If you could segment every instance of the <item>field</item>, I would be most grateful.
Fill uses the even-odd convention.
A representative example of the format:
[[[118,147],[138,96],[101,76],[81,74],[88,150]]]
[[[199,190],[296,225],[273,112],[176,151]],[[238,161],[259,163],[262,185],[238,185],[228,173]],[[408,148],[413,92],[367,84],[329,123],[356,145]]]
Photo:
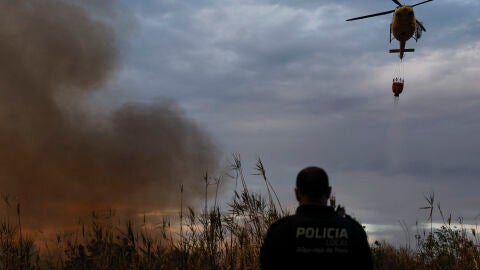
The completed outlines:
[[[20,205],[12,206],[5,200],[5,207],[9,209],[7,216],[2,217],[0,227],[0,269],[193,269],[259,269],[259,249],[264,234],[269,225],[281,216],[289,214],[283,210],[274,190],[268,180],[261,159],[257,162],[256,174],[265,184],[266,192],[262,193],[251,192],[247,187],[240,159],[235,157],[231,167],[231,176],[240,186],[224,211],[217,203],[216,193],[212,198],[205,192],[205,208],[199,211],[184,205],[181,199],[177,225],[166,218],[159,224],[150,224],[145,216],[141,221],[126,220],[123,224],[116,221],[114,211],[100,212],[93,212],[89,222],[78,225],[78,229],[72,232],[57,234],[55,241],[47,243],[38,242],[28,236],[22,229]],[[432,223],[432,215],[438,210],[445,224],[440,228],[433,227],[416,236],[416,244],[414,248],[393,246],[386,242],[373,242],[372,247],[375,269],[443,269],[447,270],[466,269],[471,270],[480,269],[480,240],[475,229],[468,228],[462,224],[461,218],[454,227],[451,216],[445,218],[440,207],[435,204],[433,194],[426,198],[428,205],[424,209],[430,213],[428,222]],[[210,179],[205,177],[205,186],[220,183],[221,179]],[[179,186],[179,192],[183,195],[183,186]],[[208,206],[206,201],[214,203]]]

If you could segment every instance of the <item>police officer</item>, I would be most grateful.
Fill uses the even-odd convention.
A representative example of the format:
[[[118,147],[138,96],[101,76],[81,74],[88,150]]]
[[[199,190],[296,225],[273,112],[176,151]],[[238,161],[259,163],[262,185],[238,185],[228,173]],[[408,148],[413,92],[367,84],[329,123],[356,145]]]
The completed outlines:
[[[323,169],[316,167],[307,167],[297,174],[295,193],[299,205],[294,215],[283,218],[274,223],[269,227],[260,252],[261,270],[280,269],[353,269],[369,270],[373,269],[371,253],[366,234],[361,225],[342,211],[335,211],[333,207],[326,206],[331,193],[327,174]]]

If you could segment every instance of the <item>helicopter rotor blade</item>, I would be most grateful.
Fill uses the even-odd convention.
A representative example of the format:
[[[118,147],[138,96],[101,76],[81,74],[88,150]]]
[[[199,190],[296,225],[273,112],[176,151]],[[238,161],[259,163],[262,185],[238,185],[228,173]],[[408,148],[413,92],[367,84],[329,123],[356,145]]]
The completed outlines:
[[[410,7],[414,7],[425,3],[433,1],[434,0],[428,0],[421,2],[410,6]]]
[[[384,15],[392,13],[396,10],[394,9],[395,10],[391,10],[383,12],[367,15],[359,17],[352,18],[350,19],[345,20],[347,21],[351,21],[356,20],[363,19],[371,17]],[[431,1],[433,0],[429,0]]]
[[[394,3],[401,7],[402,6],[404,6],[397,0],[392,0]]]
[[[416,20],[416,22],[425,33],[426,31],[426,29],[420,21]]]

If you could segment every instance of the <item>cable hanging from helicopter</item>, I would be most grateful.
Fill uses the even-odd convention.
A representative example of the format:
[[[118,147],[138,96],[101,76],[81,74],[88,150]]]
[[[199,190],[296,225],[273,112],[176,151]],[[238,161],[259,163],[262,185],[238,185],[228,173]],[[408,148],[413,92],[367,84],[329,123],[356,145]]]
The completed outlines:
[[[393,77],[392,84],[392,91],[395,97],[399,97],[399,95],[403,92],[405,80],[405,75],[403,59],[400,59],[400,63],[399,61],[395,66],[394,79]],[[419,38],[420,39],[424,28],[422,23],[419,21],[417,21],[413,37],[417,42]]]

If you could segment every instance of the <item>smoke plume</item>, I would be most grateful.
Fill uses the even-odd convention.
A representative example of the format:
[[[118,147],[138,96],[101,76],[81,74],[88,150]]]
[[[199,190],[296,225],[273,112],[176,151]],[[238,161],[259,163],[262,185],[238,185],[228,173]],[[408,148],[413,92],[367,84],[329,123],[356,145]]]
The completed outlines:
[[[216,151],[206,134],[184,115],[171,101],[149,105],[126,105],[112,112],[107,121],[92,121],[74,107],[65,106],[61,100],[75,101],[94,91],[111,79],[118,61],[114,31],[106,24],[94,19],[84,8],[71,2],[54,0],[24,0],[20,1],[0,0],[0,192],[7,203],[12,198],[21,203],[23,221],[29,226],[40,227],[73,223],[77,218],[95,209],[110,207],[142,212],[179,206],[179,187],[182,182],[185,187],[185,199],[198,197],[203,183],[202,177],[206,170],[213,169],[216,163]]]

